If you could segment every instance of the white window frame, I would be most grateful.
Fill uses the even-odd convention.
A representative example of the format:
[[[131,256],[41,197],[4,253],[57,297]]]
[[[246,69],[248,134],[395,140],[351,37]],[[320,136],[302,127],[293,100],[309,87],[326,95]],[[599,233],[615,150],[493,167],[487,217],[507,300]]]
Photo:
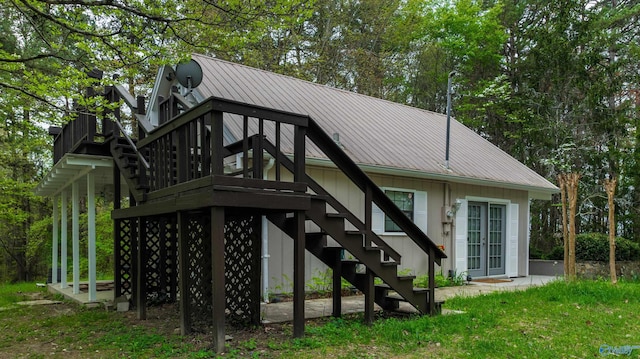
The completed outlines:
[[[386,195],[386,191],[395,191],[409,193],[413,193],[414,201],[413,216],[412,221],[421,229],[426,233],[427,229],[427,208],[428,196],[426,191],[421,191],[414,189],[391,187],[379,187]],[[388,232],[385,230],[386,214],[379,209],[374,202],[374,217],[377,211],[381,217],[381,227],[378,231],[374,230],[378,235],[391,236],[406,236],[406,232]],[[424,195],[424,211],[419,207],[422,203],[418,203],[417,194]],[[423,216],[422,223],[417,223],[416,219],[418,215]]]

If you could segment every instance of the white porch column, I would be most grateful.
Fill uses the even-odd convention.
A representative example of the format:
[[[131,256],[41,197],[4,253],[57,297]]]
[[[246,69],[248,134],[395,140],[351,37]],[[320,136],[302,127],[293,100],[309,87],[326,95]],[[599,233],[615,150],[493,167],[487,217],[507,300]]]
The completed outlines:
[[[54,196],[52,200],[53,204],[53,220],[52,253],[52,267],[51,283],[54,284],[59,282],[58,273],[58,263],[59,227],[59,222],[58,201],[58,197]]]
[[[68,255],[67,251],[68,245],[68,203],[68,195],[66,191],[61,192],[61,260],[61,279],[60,277],[61,288],[67,288],[67,259]]]
[[[73,261],[73,294],[80,294],[79,281],[80,277],[79,264],[79,204],[79,185],[78,181],[74,181],[72,185],[72,239]]]
[[[89,291],[89,301],[95,301],[96,299],[96,255],[96,226],[95,221],[96,217],[95,198],[95,180],[93,171],[87,174],[87,207],[88,229],[88,269]]]

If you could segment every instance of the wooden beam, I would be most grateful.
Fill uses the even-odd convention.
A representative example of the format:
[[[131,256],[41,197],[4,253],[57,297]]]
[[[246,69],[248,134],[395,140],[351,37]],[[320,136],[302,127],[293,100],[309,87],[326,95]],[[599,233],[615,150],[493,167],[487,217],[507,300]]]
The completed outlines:
[[[305,281],[305,235],[305,213],[302,211],[297,211],[294,216],[295,220],[296,235],[294,239],[294,258],[293,291],[293,336],[297,338],[304,336],[304,319]]]
[[[225,311],[226,307],[225,290],[224,230],[225,218],[224,207],[211,207],[211,243],[213,295],[213,307],[212,311],[213,321],[213,331],[214,347],[216,352],[220,353],[224,352],[225,338]]]
[[[59,227],[60,223],[59,216],[58,200],[58,196],[53,196],[52,201],[53,209],[52,218],[53,224],[52,243],[52,262],[51,283],[55,284],[59,282],[60,278],[58,276],[58,262],[59,240]]]
[[[188,228],[188,216],[185,212],[177,211],[178,233],[179,269],[179,284],[180,300],[179,304],[180,308],[180,325],[181,335],[188,335],[191,331],[191,318],[190,295],[188,274],[189,272],[188,267],[189,259],[187,242],[189,237]]]
[[[372,271],[367,267],[366,271],[365,280],[366,280],[364,293],[365,299],[364,317],[364,321],[366,325],[372,325],[374,320],[375,298],[374,275]]]
[[[137,223],[138,248],[137,255],[137,266],[135,282],[136,282],[136,299],[137,319],[142,320],[146,320],[146,265],[147,261],[146,248],[146,217],[139,217]]]
[[[61,235],[61,270],[60,287],[63,289],[68,287],[67,280],[68,264],[68,224],[68,195],[66,191],[61,191],[61,229],[60,233]]]
[[[342,303],[341,297],[342,271],[342,267],[341,250],[336,250],[332,253],[334,256],[334,264],[332,274],[332,301],[333,305],[332,316],[335,317],[341,317]]]
[[[80,205],[79,192],[79,184],[76,179],[72,184],[72,242],[73,264],[73,294],[80,294],[79,284],[80,274],[79,267],[80,263],[79,256],[80,256],[79,249],[79,209]]]
[[[87,233],[88,277],[88,300],[92,302],[97,300],[96,268],[96,214],[95,191],[95,176],[93,172],[89,172],[87,175]]]

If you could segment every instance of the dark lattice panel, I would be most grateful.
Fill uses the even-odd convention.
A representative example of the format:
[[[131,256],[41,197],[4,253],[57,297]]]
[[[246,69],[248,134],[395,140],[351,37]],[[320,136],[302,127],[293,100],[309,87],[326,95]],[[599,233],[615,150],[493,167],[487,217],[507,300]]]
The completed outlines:
[[[174,217],[165,216],[157,217],[147,218],[146,222],[145,251],[146,260],[145,269],[145,280],[147,299],[147,305],[155,305],[175,301],[177,290],[177,259],[176,222]]]
[[[187,264],[186,262],[187,269],[186,274],[182,277],[187,279],[189,294],[185,297],[189,298],[192,330],[203,330],[212,323],[212,281],[211,250],[209,220],[208,214],[204,213],[192,213],[187,220],[187,236],[186,240]]]
[[[115,221],[116,234],[114,251],[115,253],[115,297],[125,296],[130,297],[133,295],[133,283],[132,279],[133,259],[132,230],[132,225],[136,224],[136,220],[126,219],[120,219]]]
[[[230,323],[238,325],[259,324],[260,314],[260,253],[261,249],[260,226],[260,217],[253,216],[228,218],[225,224],[225,291],[228,319]]]

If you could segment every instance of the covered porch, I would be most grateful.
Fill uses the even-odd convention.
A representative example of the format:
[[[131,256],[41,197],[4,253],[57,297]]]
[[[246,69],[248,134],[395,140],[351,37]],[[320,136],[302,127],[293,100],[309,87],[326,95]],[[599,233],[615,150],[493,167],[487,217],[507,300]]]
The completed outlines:
[[[36,195],[50,197],[52,201],[53,220],[52,241],[51,272],[50,287],[54,287],[63,294],[68,293],[75,296],[84,295],[89,303],[113,300],[113,291],[107,299],[105,292],[97,290],[100,283],[96,275],[96,198],[101,197],[108,201],[112,201],[114,190],[114,165],[112,156],[67,153],[58,160],[51,170],[35,189]],[[81,278],[81,253],[86,254],[87,270],[86,277]],[[86,208],[86,223],[81,223],[81,213]],[[86,225],[86,234],[82,233],[87,238],[81,238],[81,225]],[[86,251],[81,251],[80,242],[86,242]],[[125,184],[121,190],[126,190]],[[80,289],[86,286],[86,290]]]

